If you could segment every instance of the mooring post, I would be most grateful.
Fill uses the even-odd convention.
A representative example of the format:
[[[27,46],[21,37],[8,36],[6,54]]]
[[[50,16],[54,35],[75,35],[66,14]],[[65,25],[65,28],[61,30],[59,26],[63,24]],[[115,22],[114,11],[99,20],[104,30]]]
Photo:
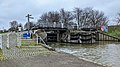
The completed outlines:
[[[99,41],[99,32],[96,32],[96,40]]]
[[[104,40],[104,33],[103,35],[103,42]]]
[[[61,41],[58,39],[60,39],[59,36],[60,33],[58,29],[57,32],[57,42]]]
[[[70,42],[71,34],[68,34],[68,37],[67,42]]]

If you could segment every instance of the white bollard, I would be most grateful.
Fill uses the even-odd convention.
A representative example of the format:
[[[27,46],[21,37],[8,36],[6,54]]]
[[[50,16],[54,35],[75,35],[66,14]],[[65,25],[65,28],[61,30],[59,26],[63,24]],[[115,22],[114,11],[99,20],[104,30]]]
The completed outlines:
[[[36,37],[37,41],[37,44],[39,44],[38,41],[38,35],[36,33],[37,39]]]
[[[9,45],[9,37],[10,33],[8,33],[7,36],[7,48],[9,49],[10,48]]]
[[[56,27],[56,22],[54,22],[53,27]]]
[[[2,35],[0,35],[0,47],[2,50]]]
[[[64,28],[63,23],[61,23],[61,28]]]
[[[20,31],[17,35],[16,33],[17,37],[17,44],[20,48],[21,44],[21,35]]]

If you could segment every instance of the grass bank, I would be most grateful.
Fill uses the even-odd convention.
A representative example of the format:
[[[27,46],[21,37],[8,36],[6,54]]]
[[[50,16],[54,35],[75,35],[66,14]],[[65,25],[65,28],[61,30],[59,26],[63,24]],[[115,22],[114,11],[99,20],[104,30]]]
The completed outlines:
[[[0,34],[4,34],[8,32],[0,32]]]
[[[0,61],[3,60],[4,57],[3,54],[2,50],[0,48]]]
[[[22,39],[21,41],[21,45],[24,46],[39,46],[41,44],[36,44],[38,43],[34,40],[30,39]]]
[[[118,37],[120,37],[120,25],[116,26],[109,26],[109,30],[108,30],[107,34]]]

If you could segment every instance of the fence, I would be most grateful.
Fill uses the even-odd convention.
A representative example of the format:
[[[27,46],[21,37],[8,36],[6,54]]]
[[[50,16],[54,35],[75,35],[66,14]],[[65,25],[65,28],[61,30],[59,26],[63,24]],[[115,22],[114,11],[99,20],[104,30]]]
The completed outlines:
[[[5,47],[9,48],[13,46],[13,45],[16,46],[21,46],[21,34],[20,33],[16,33],[10,32],[11,33],[1,34],[0,35],[0,48],[3,49]]]
[[[31,37],[29,38],[23,38],[23,34],[25,34],[20,32],[14,33],[16,32],[9,32],[11,33],[1,34],[0,35],[0,47],[1,49],[5,48],[9,48],[17,46],[19,47],[22,46],[35,46],[40,44],[41,43],[45,44],[46,45],[44,41],[41,37],[42,35],[37,36],[39,35],[37,34],[31,34]]]

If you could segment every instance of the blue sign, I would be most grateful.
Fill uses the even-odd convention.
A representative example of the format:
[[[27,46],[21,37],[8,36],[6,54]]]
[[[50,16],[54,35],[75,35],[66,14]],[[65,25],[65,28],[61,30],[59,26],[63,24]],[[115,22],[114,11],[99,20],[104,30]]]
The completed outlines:
[[[30,33],[24,33],[23,36],[25,38],[30,38]]]

